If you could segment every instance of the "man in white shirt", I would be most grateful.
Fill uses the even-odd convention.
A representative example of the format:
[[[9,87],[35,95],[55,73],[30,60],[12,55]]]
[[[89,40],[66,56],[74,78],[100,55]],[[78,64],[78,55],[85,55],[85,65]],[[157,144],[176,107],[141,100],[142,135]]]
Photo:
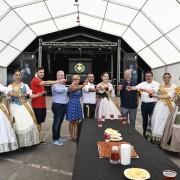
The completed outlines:
[[[96,99],[96,91],[94,83],[94,75],[92,74],[88,74],[88,79],[87,77],[88,83],[88,84],[84,86],[84,88],[82,90],[83,103],[84,117],[87,118],[93,118],[95,117],[95,113]]]
[[[139,84],[138,85],[131,88],[132,90],[136,90],[140,92],[141,96],[141,100],[142,102],[141,106],[141,110],[143,121],[143,134],[145,138],[146,136],[146,132],[148,124],[151,124],[151,118],[155,105],[157,101],[157,99],[151,97],[152,94],[157,92],[159,88],[159,83],[155,81],[153,81],[153,73],[151,71],[147,71],[145,74],[145,81]]]

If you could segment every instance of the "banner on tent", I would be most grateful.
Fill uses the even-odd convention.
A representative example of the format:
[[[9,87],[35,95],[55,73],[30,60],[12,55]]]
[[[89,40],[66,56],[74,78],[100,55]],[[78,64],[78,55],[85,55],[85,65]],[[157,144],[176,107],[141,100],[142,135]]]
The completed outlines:
[[[14,70],[19,69],[21,71],[22,75],[22,81],[27,84],[29,84],[35,73],[36,60],[35,57],[34,53],[30,52],[26,52],[22,53],[8,66],[7,71],[7,84],[9,84],[13,82],[13,76]]]
[[[131,71],[131,77],[132,75],[131,80],[135,83],[137,83],[137,72],[138,74],[137,69],[137,55],[134,53],[126,53],[124,54],[123,65],[123,70],[125,71],[126,69],[130,69]]]

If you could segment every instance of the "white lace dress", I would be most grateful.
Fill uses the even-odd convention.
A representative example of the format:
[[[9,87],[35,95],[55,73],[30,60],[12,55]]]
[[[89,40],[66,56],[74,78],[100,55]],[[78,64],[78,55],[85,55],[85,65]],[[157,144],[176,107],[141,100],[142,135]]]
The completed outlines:
[[[160,141],[164,131],[167,120],[171,112],[170,111],[167,104],[164,103],[162,99],[159,99],[156,104],[154,109],[151,121],[152,138],[152,140],[156,141]],[[170,99],[173,99],[175,95],[175,91],[176,85],[174,84],[172,84],[171,87],[167,88],[165,88],[168,96],[172,98]],[[175,107],[175,104],[172,100],[171,104],[172,102],[173,107]]]
[[[1,101],[0,103],[0,153],[12,151],[18,149],[18,145],[16,137],[14,130],[11,125],[9,117],[7,116],[5,112],[9,113],[8,112],[8,111],[4,104]],[[0,83],[0,92],[7,92],[7,88],[3,86]]]
[[[101,119],[119,119],[121,113],[120,112],[120,111],[113,101],[112,98],[115,97],[114,92],[114,90],[112,84],[108,83],[108,89],[107,91],[103,90],[99,90],[99,99],[96,105],[96,119],[100,120]]]
[[[34,121],[32,116],[24,105],[20,102],[18,98],[11,97],[12,99],[10,105],[10,110],[11,114],[14,118],[15,119],[15,123],[14,128],[16,133],[19,146],[20,147],[25,147],[35,145],[40,143],[40,139],[38,130],[36,125]],[[27,84],[21,83],[21,85],[20,89],[22,94],[30,94],[30,96],[32,92]],[[9,85],[8,88],[10,92],[15,92],[14,87],[13,89],[12,85]],[[33,111],[31,105],[27,102],[28,107]]]

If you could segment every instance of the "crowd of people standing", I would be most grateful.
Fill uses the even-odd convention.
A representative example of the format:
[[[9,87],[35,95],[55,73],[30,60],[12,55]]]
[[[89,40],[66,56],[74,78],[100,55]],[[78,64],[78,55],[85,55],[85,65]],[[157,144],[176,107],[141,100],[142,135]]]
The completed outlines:
[[[152,143],[160,145],[161,148],[171,151],[176,152],[180,152],[180,140],[179,136],[180,132],[180,118],[179,114],[180,110],[180,88],[171,82],[171,73],[164,73],[163,77],[163,83],[161,84],[153,80],[153,72],[149,71],[145,73],[145,81],[139,84],[135,85],[131,85],[131,81],[127,76],[129,70],[127,70],[124,75],[124,79],[123,81],[119,87],[122,92],[121,100],[122,108],[122,112],[126,117],[129,113],[130,124],[134,127],[134,116],[136,116],[136,110],[139,99],[137,96],[141,97],[141,111],[143,123],[143,136],[147,139],[149,139]],[[128,84],[124,88],[124,80]],[[132,94],[136,92],[138,96]],[[130,111],[135,111],[132,117],[132,112]],[[123,106],[126,106],[125,112]],[[132,74],[129,72],[129,76]],[[135,104],[132,106],[132,102]],[[129,111],[128,107],[131,109]],[[131,106],[134,108],[130,108]]]
[[[100,121],[105,121],[109,119],[117,120],[122,116],[129,119],[130,128],[135,128],[137,110],[140,100],[141,102],[141,110],[143,122],[143,136],[151,141],[151,142],[160,144],[161,147],[168,150],[176,152],[180,152],[180,120],[178,120],[180,115],[178,102],[180,94],[180,88],[171,82],[171,74],[166,72],[163,76],[163,84],[160,85],[159,83],[153,80],[153,73],[149,71],[145,73],[145,81],[139,84],[135,84],[131,76],[132,72],[129,70],[124,71],[124,79],[122,79],[117,88],[120,92],[120,109],[114,101],[115,95],[115,91],[113,86],[110,82],[109,74],[105,71],[101,76],[102,81],[96,85],[94,82],[94,75],[91,73],[87,75],[87,79],[80,85],[80,75],[73,75],[71,83],[67,86],[64,72],[60,69],[57,73],[57,79],[53,81],[44,81],[44,68],[38,68],[35,77],[31,80],[30,87],[22,82],[22,74],[20,70],[16,70],[14,74],[14,82],[7,87],[0,85],[0,92],[6,96],[6,103],[0,101],[0,153],[5,152],[12,151],[17,149],[39,144],[44,142],[40,134],[42,127],[42,123],[45,122],[46,116],[46,95],[45,86],[51,85],[52,97],[52,111],[53,115],[52,134],[52,144],[62,146],[66,140],[61,136],[61,128],[64,118],[69,122],[69,131],[70,137],[69,141],[74,142],[78,142],[83,121],[84,118],[94,118]],[[31,104],[29,103],[29,99],[31,99]],[[81,96],[82,98],[82,106],[81,103]]]

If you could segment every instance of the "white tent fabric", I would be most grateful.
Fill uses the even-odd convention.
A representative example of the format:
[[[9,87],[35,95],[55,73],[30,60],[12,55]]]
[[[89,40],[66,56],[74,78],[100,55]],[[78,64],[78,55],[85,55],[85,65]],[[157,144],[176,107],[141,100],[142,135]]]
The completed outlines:
[[[73,0],[0,0],[0,66],[7,67],[32,41],[37,37],[49,33],[54,32],[73,27],[81,26],[93,29],[122,37],[150,67],[155,68],[178,62],[180,62],[180,0],[78,0],[78,4]],[[80,22],[76,21],[79,12]]]

